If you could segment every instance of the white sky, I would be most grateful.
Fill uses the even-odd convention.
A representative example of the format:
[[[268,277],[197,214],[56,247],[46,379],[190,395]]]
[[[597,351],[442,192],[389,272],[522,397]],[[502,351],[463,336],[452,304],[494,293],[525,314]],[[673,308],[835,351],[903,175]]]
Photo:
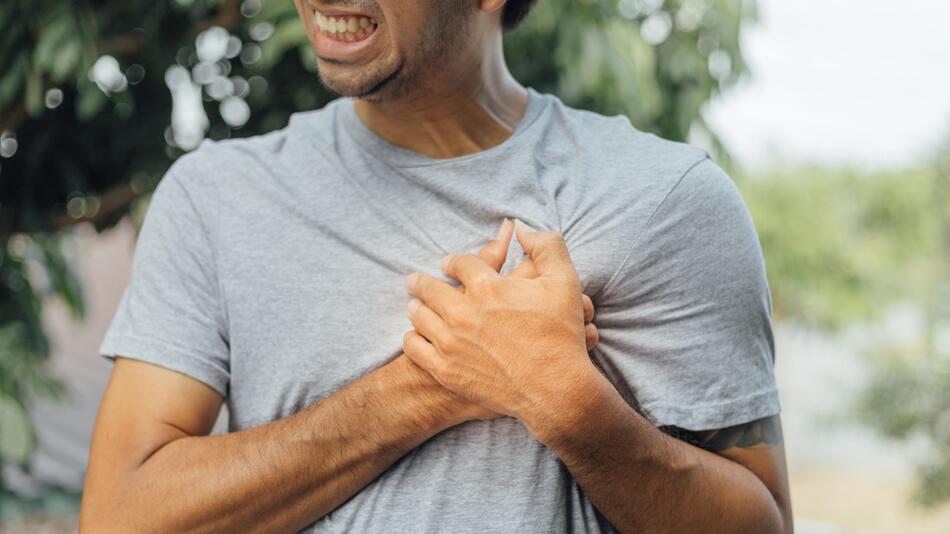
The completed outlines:
[[[876,168],[910,165],[930,157],[941,139],[950,139],[950,0],[760,0],[760,22],[746,30],[742,44],[753,74],[708,107],[707,116],[741,164],[759,169],[783,162],[818,162]]]

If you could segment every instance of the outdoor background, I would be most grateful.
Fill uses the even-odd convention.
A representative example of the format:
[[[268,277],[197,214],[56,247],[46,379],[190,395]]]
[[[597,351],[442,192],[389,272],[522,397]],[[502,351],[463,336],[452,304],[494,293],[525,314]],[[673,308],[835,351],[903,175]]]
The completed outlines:
[[[706,147],[736,181],[752,213],[764,249],[774,303],[779,386],[798,533],[883,533],[950,532],[950,37],[945,29],[950,3],[940,0],[758,0],[541,0],[523,28],[505,38],[509,65],[520,81],[581,108],[628,116],[639,129]],[[0,532],[73,532],[93,417],[111,367],[96,351],[127,281],[135,237],[151,192],[171,162],[202,140],[254,135],[284,126],[291,112],[318,108],[333,97],[321,88],[314,72],[314,58],[290,0],[1,0],[0,5],[0,464]]]

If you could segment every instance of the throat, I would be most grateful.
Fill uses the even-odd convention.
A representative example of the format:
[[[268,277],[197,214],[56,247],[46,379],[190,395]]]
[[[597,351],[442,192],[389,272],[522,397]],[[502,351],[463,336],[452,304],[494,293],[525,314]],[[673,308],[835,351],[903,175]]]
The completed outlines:
[[[445,100],[438,105],[425,108],[413,108],[385,106],[360,100],[354,102],[357,115],[373,131],[391,144],[437,159],[455,158],[474,154],[502,144],[512,136],[527,107],[527,92],[522,100],[510,101],[499,111],[491,111],[481,104],[471,99]]]

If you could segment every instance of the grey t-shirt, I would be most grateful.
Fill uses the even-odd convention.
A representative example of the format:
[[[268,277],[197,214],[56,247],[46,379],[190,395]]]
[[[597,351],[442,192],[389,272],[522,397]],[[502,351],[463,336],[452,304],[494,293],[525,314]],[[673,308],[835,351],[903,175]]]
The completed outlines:
[[[624,397],[654,423],[701,430],[730,426],[778,413],[769,292],[759,243],[748,211],[731,179],[702,150],[637,131],[624,116],[609,117],[568,107],[556,97],[531,90],[527,111],[508,140],[486,151],[453,159],[433,159],[388,143],[361,123],[349,98],[339,98],[319,110],[295,113],[285,128],[253,138],[206,142],[174,163],[155,191],[137,243],[131,280],[100,350],[104,356],[124,355],[178,371],[210,385],[227,397],[232,432],[292,415],[398,356],[407,329],[405,275],[416,270],[444,279],[438,261],[447,253],[474,252],[490,240],[504,217],[519,218],[536,229],[562,232],[586,293],[593,298],[601,339],[591,357]],[[507,417],[488,421],[470,421],[440,433],[411,452],[311,529],[323,532],[609,532],[613,530],[552,451],[535,441],[519,421]],[[513,268],[524,253],[514,239],[503,274]]]

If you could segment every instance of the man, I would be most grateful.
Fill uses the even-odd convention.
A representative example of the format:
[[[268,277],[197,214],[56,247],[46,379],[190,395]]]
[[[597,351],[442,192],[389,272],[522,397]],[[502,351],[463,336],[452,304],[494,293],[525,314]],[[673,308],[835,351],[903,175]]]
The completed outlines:
[[[792,524],[774,378],[769,296],[759,244],[748,212],[732,182],[702,150],[639,132],[625,119],[576,110],[517,83],[505,68],[501,34],[519,24],[533,2],[522,0],[296,0],[325,85],[345,96],[318,110],[293,115],[287,128],[258,137],[205,144],[173,165],[155,192],[139,238],[131,280],[100,352],[117,360],[96,423],[80,526],[87,532],[261,531],[392,532],[791,532]],[[207,436],[225,398],[230,413],[230,434]],[[597,328],[589,324],[593,310],[582,294],[596,302]]]

